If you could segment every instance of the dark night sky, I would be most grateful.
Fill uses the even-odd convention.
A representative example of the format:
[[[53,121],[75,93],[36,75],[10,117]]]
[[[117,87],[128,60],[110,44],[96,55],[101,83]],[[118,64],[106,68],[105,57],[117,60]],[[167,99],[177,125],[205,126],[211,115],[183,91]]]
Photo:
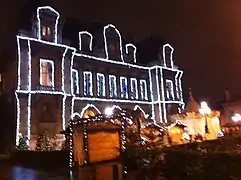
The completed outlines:
[[[110,23],[115,24],[122,34],[131,34],[137,42],[151,35],[166,40],[175,47],[175,63],[181,67],[184,71],[184,79],[183,86],[185,93],[190,86],[197,100],[203,99],[212,102],[223,100],[225,88],[229,88],[232,97],[237,98],[241,97],[241,92],[239,89],[241,82],[241,76],[240,72],[241,62],[241,1],[233,0],[215,0],[211,1],[207,0],[200,1],[186,0],[178,1],[165,0],[167,1],[157,0],[140,1],[130,0],[123,0],[119,1],[111,0],[82,1],[72,0],[65,1],[53,0],[51,4],[64,17],[73,17],[82,21]],[[16,25],[21,16],[20,12],[26,5],[29,1],[25,0],[15,1],[17,7],[13,8],[14,0],[9,0],[0,7],[1,26],[0,30],[1,36],[0,47],[7,47],[3,42],[7,42],[10,37],[14,36],[14,31],[18,26]]]

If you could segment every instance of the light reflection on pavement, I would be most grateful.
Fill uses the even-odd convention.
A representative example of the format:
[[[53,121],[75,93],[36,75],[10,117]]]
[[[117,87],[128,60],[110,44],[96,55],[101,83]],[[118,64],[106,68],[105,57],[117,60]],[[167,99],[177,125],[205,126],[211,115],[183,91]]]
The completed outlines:
[[[68,172],[58,172],[52,171],[49,173],[32,169],[27,168],[19,166],[12,166],[8,164],[0,164],[0,179],[3,180],[64,180],[73,179],[68,177]]]

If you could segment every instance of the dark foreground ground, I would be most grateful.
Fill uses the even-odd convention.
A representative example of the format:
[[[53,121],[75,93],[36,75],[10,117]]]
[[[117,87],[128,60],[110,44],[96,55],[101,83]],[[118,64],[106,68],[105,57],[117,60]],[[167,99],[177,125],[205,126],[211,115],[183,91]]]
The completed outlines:
[[[49,167],[51,168],[46,168],[45,170],[37,169],[39,168],[34,168],[26,167],[18,165],[14,165],[9,162],[5,160],[0,160],[0,180],[63,180],[74,179],[68,171],[69,170],[63,169],[56,169]]]

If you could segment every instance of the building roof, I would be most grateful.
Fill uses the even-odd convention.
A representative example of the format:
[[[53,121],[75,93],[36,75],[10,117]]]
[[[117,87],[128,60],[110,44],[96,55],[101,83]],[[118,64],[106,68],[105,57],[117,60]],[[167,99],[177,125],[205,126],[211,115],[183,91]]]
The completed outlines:
[[[189,97],[188,101],[186,105],[185,112],[198,112],[200,107],[200,106],[195,100],[193,97],[191,89],[189,89]]]

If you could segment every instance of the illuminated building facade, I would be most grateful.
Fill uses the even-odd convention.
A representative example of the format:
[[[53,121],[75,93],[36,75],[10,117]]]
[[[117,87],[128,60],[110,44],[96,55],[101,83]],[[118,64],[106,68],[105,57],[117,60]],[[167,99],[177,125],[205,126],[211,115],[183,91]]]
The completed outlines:
[[[18,145],[19,133],[25,135],[30,139],[30,143],[36,139],[38,132],[47,132],[51,137],[51,134],[58,134],[68,125],[68,121],[76,116],[81,117],[86,117],[94,115],[97,113],[103,113],[107,107],[117,106],[130,109],[139,108],[151,116],[156,123],[166,123],[168,118],[168,111],[171,105],[175,105],[177,109],[183,108],[183,101],[181,81],[183,72],[174,66],[172,58],[174,49],[168,44],[163,45],[163,56],[161,65],[145,66],[141,66],[137,64],[136,54],[137,48],[132,44],[123,44],[121,35],[114,25],[108,25],[103,28],[103,42],[96,47],[95,37],[87,31],[79,32],[79,48],[71,47],[62,43],[62,29],[59,22],[60,14],[52,8],[47,6],[37,8],[37,14],[32,26],[32,35],[20,33],[17,35],[18,55],[18,76],[16,91],[15,91],[17,107],[17,125],[16,142]]]

